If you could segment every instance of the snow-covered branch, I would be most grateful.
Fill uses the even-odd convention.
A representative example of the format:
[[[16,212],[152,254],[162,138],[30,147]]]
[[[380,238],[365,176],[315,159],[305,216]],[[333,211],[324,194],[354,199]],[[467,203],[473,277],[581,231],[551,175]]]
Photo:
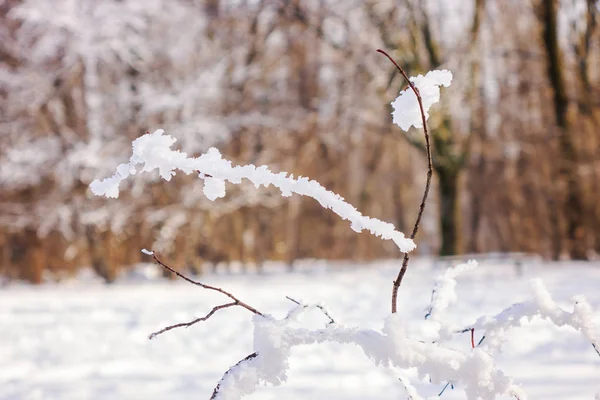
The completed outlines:
[[[485,347],[490,351],[496,351],[501,348],[504,335],[509,329],[519,327],[537,317],[551,322],[558,327],[569,326],[582,334],[585,339],[589,341],[597,353],[600,345],[600,332],[594,321],[594,313],[589,303],[582,297],[575,297],[573,311],[568,311],[558,306],[540,279],[533,279],[532,283],[533,298],[527,301],[514,304],[494,316],[480,318],[470,327],[486,333]]]
[[[116,198],[119,194],[119,184],[130,176],[140,172],[148,172],[157,170],[162,178],[168,181],[179,171],[189,174],[199,173],[199,177],[204,179],[204,193],[211,201],[225,196],[225,181],[238,184],[244,179],[251,181],[256,187],[273,185],[281,191],[282,196],[290,196],[294,193],[315,199],[325,208],[330,209],[342,218],[351,221],[351,228],[357,232],[366,230],[383,239],[392,240],[402,252],[409,252],[416,247],[413,241],[397,230],[392,224],[363,215],[340,196],[326,189],[317,182],[304,177],[295,178],[284,172],[272,173],[267,166],[257,167],[253,165],[233,166],[231,162],[224,159],[216,148],[212,148],[199,157],[189,157],[186,153],[171,149],[177,139],[165,134],[163,130],[158,130],[153,133],[144,135],[133,142],[133,153],[128,163],[118,165],[115,175],[101,181],[96,180],[89,186],[94,194]]]
[[[229,371],[220,383],[220,390],[215,399],[238,399],[253,392],[259,384],[266,383],[278,386],[287,379],[291,349],[296,346],[330,342],[358,345],[374,364],[405,369],[415,368],[422,379],[429,377],[432,383],[439,383],[449,379],[463,385],[468,399],[491,399],[503,394],[517,396],[521,399],[526,399],[523,391],[518,387],[495,366],[491,355],[480,349],[466,352],[462,352],[434,343],[428,343],[407,337],[405,331],[405,325],[397,315],[391,315],[385,322],[381,332],[334,324],[324,329],[311,330],[291,327],[288,319],[279,320],[266,316],[254,318],[254,348],[256,356],[246,362],[242,362]]]
[[[441,315],[447,310],[448,306],[456,302],[457,301],[456,286],[457,285],[456,278],[464,273],[475,269],[478,265],[476,261],[473,260],[466,263],[460,264],[452,268],[449,268],[437,278],[433,288],[431,304],[426,319],[428,318],[435,321],[440,319]]]
[[[456,289],[458,276],[475,268],[477,264],[472,262],[446,270],[435,282],[430,307],[424,323],[432,335],[426,339],[408,334],[408,325],[395,312],[395,295],[407,263],[406,256],[399,276],[394,283],[392,314],[384,320],[380,331],[341,325],[332,318],[322,305],[313,306],[291,299],[296,305],[285,317],[278,319],[258,311],[224,290],[194,281],[163,263],[153,252],[146,252],[160,265],[191,283],[226,295],[232,301],[213,307],[209,314],[189,322],[173,325],[155,333],[151,337],[177,327],[187,327],[206,320],[222,309],[240,305],[253,313],[254,339],[252,352],[227,371],[214,390],[211,399],[235,400],[250,394],[261,384],[279,385],[286,381],[292,347],[329,342],[358,346],[375,365],[417,371],[419,379],[436,384],[449,382],[463,389],[467,399],[492,399],[505,395],[525,400],[526,394],[495,365],[493,356],[507,330],[522,325],[523,321],[537,316],[549,320],[558,326],[570,326],[581,332],[597,351],[600,341],[590,305],[582,298],[577,299],[572,313],[560,308],[539,280],[533,282],[534,296],[532,300],[516,304],[493,317],[481,318],[462,331],[449,322],[449,306],[458,300]],[[391,224],[363,215],[341,197],[308,178],[291,176],[286,173],[272,173],[267,166],[233,166],[215,147],[198,157],[190,157],[185,153],[171,148],[177,140],[158,129],[135,140],[129,162],[119,165],[115,174],[107,179],[94,181],[90,186],[95,195],[118,197],[120,183],[131,176],[143,172],[157,171],[163,179],[169,181],[178,171],[188,174],[197,174],[204,182],[203,192],[210,201],[226,196],[226,182],[238,184],[247,179],[257,187],[273,185],[281,191],[282,196],[290,196],[294,193],[312,198],[344,219],[349,220],[354,231],[366,230],[383,239],[393,240],[400,250],[407,253],[415,248],[414,238],[427,196],[426,189],[411,238],[407,238]],[[448,71],[433,71],[424,76],[409,79],[410,91],[403,91],[394,103],[394,122],[405,130],[413,126],[426,128],[429,107],[439,100],[439,86],[449,86],[452,76]],[[323,329],[309,329],[297,326],[297,318],[308,310],[317,307],[330,319]],[[471,346],[463,350],[455,349],[448,341],[455,333],[471,331]],[[400,377],[411,399],[422,399],[416,389],[408,379]],[[475,345],[473,330],[484,332],[486,340],[482,346]]]
[[[578,298],[572,313],[558,307],[540,280],[533,280],[534,296],[532,300],[514,305],[493,317],[481,318],[464,331],[476,329],[484,333],[488,339],[485,346],[475,346],[472,338],[472,346],[464,350],[457,350],[448,340],[456,328],[447,322],[452,320],[448,307],[458,300],[456,278],[462,274],[473,270],[478,263],[470,262],[445,270],[435,281],[435,289],[430,308],[430,319],[424,323],[435,324],[439,333],[435,340],[424,341],[407,333],[409,325],[397,314],[393,314],[384,321],[381,331],[345,326],[335,321],[321,305],[309,305],[290,298],[296,306],[280,319],[254,311],[254,343],[253,352],[228,370],[215,388],[211,399],[240,399],[244,396],[253,393],[261,384],[280,385],[286,381],[292,347],[330,342],[358,346],[369,359],[376,365],[403,370],[416,370],[420,379],[435,384],[447,382],[464,390],[467,399],[494,399],[502,395],[508,395],[523,400],[527,398],[523,390],[508,377],[494,364],[494,355],[499,349],[503,335],[512,328],[521,326],[525,320],[538,316],[548,319],[558,326],[568,325],[580,331],[595,347],[598,343],[598,332],[593,320],[594,312],[584,299]],[[330,320],[324,329],[308,329],[296,326],[300,316],[312,308],[319,308]],[[227,295],[233,302],[214,307],[206,316],[193,321],[165,328],[160,332],[206,320],[220,309],[240,305],[234,296],[220,289],[209,287]],[[423,399],[408,379],[401,376],[401,381],[412,399]],[[160,261],[153,252],[145,251],[162,266],[197,285],[207,286],[191,280]]]
[[[401,91],[400,94],[392,104],[394,108],[393,117],[393,122],[406,131],[412,126],[422,127],[425,141],[424,149],[427,157],[427,172],[424,191],[410,238],[414,239],[419,229],[420,223],[423,216],[430,188],[433,171],[432,155],[429,132],[427,126],[428,112],[430,107],[440,100],[440,86],[449,86],[452,80],[452,73],[446,70],[432,71],[424,77],[420,75],[415,78],[410,78],[401,66],[384,50],[379,49],[376,51],[384,55],[390,60],[407,82],[410,90]],[[405,253],[402,265],[393,283],[391,301],[391,310],[393,314],[397,311],[397,297],[398,291],[408,267],[409,254]]]

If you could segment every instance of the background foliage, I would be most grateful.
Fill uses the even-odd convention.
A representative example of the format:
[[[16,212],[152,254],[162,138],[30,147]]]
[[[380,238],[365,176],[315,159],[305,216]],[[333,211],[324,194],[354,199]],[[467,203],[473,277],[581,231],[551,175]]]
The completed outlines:
[[[173,265],[190,265],[200,272],[204,262],[239,261],[259,268],[266,259],[292,260],[309,257],[358,260],[399,256],[396,249],[367,235],[357,235],[317,204],[294,197],[282,200],[275,192],[236,186],[227,198],[213,204],[202,197],[201,181],[182,176],[167,186],[140,176],[117,202],[91,198],[86,186],[95,178],[105,176],[129,156],[131,139],[160,126],[179,139],[180,148],[194,156],[215,145],[233,162],[261,164],[314,179],[343,196],[365,214],[395,223],[400,231],[408,231],[417,209],[426,165],[419,131],[405,135],[391,124],[389,103],[405,85],[390,64],[373,50],[384,47],[412,76],[438,67],[453,70],[455,79],[444,104],[430,118],[434,155],[436,211],[427,214],[419,235],[419,252],[448,254],[489,251],[526,251],[552,258],[586,259],[600,254],[600,44],[598,24],[599,2],[592,0],[463,1],[219,0],[3,0],[0,11],[0,274],[40,282],[46,270],[61,276],[89,264],[109,282],[115,279],[118,269],[140,261],[140,247],[153,248],[171,259]]]

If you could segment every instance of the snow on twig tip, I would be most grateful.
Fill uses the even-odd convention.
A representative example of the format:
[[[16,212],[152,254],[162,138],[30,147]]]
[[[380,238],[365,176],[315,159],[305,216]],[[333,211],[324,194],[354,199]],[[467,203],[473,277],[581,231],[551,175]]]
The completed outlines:
[[[449,87],[453,77],[451,72],[447,70],[436,70],[428,72],[425,76],[421,75],[409,78],[411,82],[418,90],[422,100],[424,119],[428,119],[429,115],[429,110],[432,105],[440,101],[440,86]],[[406,132],[412,126],[419,128],[423,128],[423,120],[416,93],[411,88],[400,92],[399,96],[391,103],[395,111],[392,112],[393,122]]]

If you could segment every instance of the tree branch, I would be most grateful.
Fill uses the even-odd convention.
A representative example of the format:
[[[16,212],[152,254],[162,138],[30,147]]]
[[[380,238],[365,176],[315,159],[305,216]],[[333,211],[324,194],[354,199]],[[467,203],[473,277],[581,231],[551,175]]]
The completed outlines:
[[[240,300],[230,293],[220,288],[215,287],[201,283],[202,282],[195,281],[182,274],[170,267],[160,260],[154,252],[150,252],[155,262],[159,265],[173,273],[177,275],[177,276],[194,285],[199,286],[205,289],[210,290],[216,291],[223,294],[233,300],[233,305],[240,306],[257,315],[263,316],[264,315],[253,307]]]
[[[188,282],[199,287],[221,293],[234,301],[213,307],[210,312],[203,317],[200,317],[188,322],[171,325],[149,335],[150,340],[161,334],[176,328],[185,327],[189,327],[199,322],[206,321],[219,310],[236,306],[240,306],[257,315],[263,316],[263,314],[253,307],[243,302],[232,294],[220,288],[204,284],[200,282],[191,279],[172,268],[159,259],[155,252],[144,250],[141,252],[152,256],[155,262],[162,267]],[[226,376],[235,368],[241,364],[258,357],[258,353],[254,352],[243,359],[227,370],[215,388],[210,398],[212,400],[217,398],[221,385]]]
[[[414,239],[418,231],[419,227],[425,207],[426,202],[430,188],[433,172],[430,139],[427,126],[426,119],[421,96],[418,89],[410,80],[406,72],[384,51],[380,49],[376,51],[386,56],[396,67],[400,73],[405,79],[409,86],[416,96],[421,114],[425,139],[425,146],[427,157],[427,161],[428,167],[426,183],[419,210],[410,238]],[[408,253],[405,253],[401,268],[396,279],[393,281],[392,296],[392,313],[396,313],[397,309],[397,299],[398,291],[408,266],[409,258]]]
[[[242,364],[251,360],[257,357],[259,353],[255,352],[251,354],[250,354],[230,368],[226,371],[221,379],[217,385],[214,389],[212,394],[210,398],[210,400],[215,400],[217,397],[219,393],[221,386],[221,384],[227,375],[231,373],[232,369],[233,370]]]
[[[318,304],[314,305],[304,304],[288,296],[285,298],[296,304],[300,307],[304,308],[304,309],[313,307],[319,309],[329,320],[328,324],[335,324],[335,321],[325,308],[324,306]]]
[[[168,326],[160,330],[149,335],[149,339],[152,340],[157,336],[163,333],[176,328],[183,327],[189,327],[199,322],[205,321],[211,317],[215,313],[219,310],[230,307],[240,305],[236,302],[232,302],[213,307],[213,308],[208,314],[203,317],[197,318],[189,322],[184,323],[180,323]]]
[[[188,322],[174,324],[166,327],[149,335],[150,340],[161,334],[176,328],[185,327],[189,327],[199,322],[202,322],[207,320],[219,310],[236,306],[242,307],[255,314],[263,316],[263,314],[251,306],[243,302],[230,293],[220,288],[214,287],[191,279],[172,268],[159,259],[155,252],[149,252],[144,249],[144,253],[152,256],[155,262],[162,267],[188,282],[194,285],[199,286],[205,289],[216,291],[223,294],[234,301],[213,307],[210,312],[203,317],[200,317]]]

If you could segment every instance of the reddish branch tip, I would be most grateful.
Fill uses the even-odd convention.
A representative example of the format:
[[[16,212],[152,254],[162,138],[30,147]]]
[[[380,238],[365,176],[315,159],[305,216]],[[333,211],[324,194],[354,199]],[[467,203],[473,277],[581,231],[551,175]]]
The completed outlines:
[[[381,49],[377,49],[377,53],[378,52],[386,56],[396,67],[402,74],[402,75],[406,75],[405,74],[403,70],[388,53]],[[408,77],[405,76],[407,80],[408,80]]]

